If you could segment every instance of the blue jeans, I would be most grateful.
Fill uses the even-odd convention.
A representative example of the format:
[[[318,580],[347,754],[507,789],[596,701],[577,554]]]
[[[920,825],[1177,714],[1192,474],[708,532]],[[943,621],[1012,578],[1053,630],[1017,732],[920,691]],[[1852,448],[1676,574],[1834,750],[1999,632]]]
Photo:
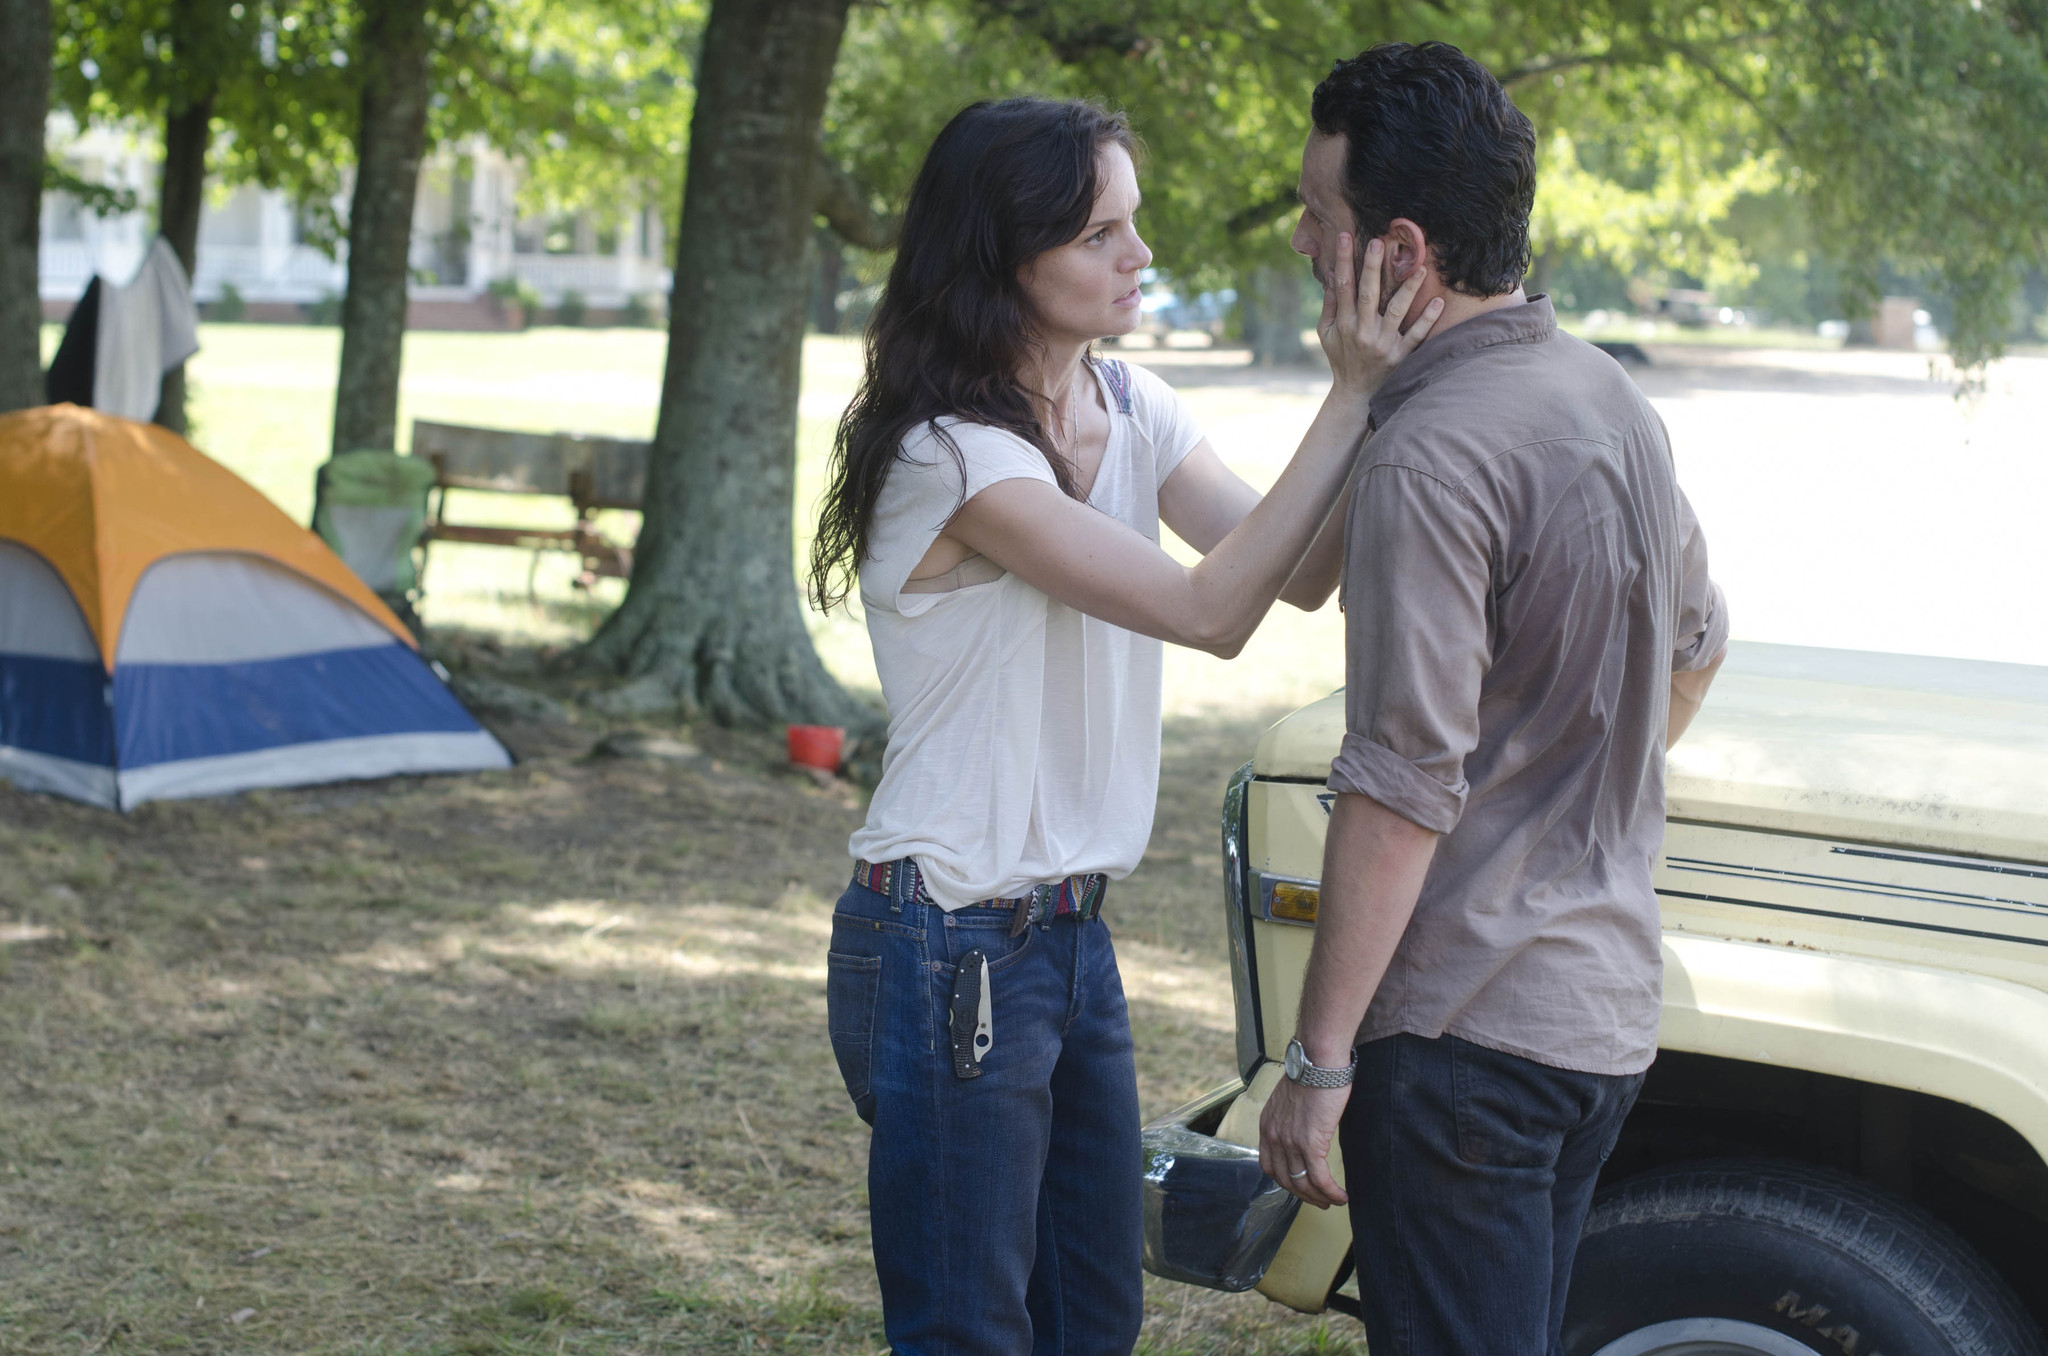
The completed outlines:
[[[838,901],[828,962],[829,1027],[834,1054],[856,1110],[873,1126],[869,1168],[870,1216],[887,1338],[898,1356],[1125,1355],[1136,1342],[1142,1315],[1141,1151],[1132,1041],[1110,934],[1101,921],[1059,916],[1010,936],[1011,911],[979,905],[952,912],[853,885]],[[976,1079],[955,1077],[948,1029],[956,960],[977,947],[989,958],[993,1040]]]
[[[1359,1045],[1356,1081],[1338,1133],[1348,1184],[1363,1315],[1372,1356],[1562,1356],[1561,1328],[1571,1268],[1599,1173],[1642,1084],[1643,1075],[1609,1076],[1561,1070],[1449,1036],[1434,1040],[1404,1034]]]

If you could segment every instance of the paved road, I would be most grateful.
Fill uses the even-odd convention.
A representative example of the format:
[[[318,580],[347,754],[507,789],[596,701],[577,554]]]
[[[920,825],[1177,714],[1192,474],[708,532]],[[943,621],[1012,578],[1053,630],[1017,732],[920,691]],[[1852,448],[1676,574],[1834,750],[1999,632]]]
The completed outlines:
[[[2048,665],[2048,631],[2041,597],[2048,566],[2048,357],[2011,358],[1992,367],[1984,395],[1958,401],[1953,382],[1923,355],[1851,351],[1786,351],[1657,346],[1634,376],[1668,423],[1682,480],[1708,530],[1716,575],[1730,597],[1737,639],[1959,656]],[[1312,374],[1260,374],[1243,369],[1238,355],[1167,351],[1126,355],[1153,366],[1181,389],[1225,457],[1256,483],[1268,483],[1291,452],[1327,382]],[[1168,662],[1169,705],[1182,709],[1305,700],[1342,682],[1341,634],[1334,606],[1307,618],[1282,607],[1235,664],[1175,651]]]
[[[1637,378],[1669,425],[1682,479],[1709,531],[1717,573],[1730,595],[1738,636],[1755,639],[2048,664],[2048,626],[2043,625],[2042,578],[2048,548],[2048,358],[2011,358],[1993,368],[1983,396],[1958,400],[1950,380],[1930,380],[1926,357],[1875,353],[1766,353],[1667,348]]]

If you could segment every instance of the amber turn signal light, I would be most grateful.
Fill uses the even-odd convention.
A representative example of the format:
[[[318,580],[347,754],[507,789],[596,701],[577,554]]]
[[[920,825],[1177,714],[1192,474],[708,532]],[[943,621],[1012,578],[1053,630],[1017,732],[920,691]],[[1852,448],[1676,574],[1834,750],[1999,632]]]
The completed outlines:
[[[1305,923],[1315,923],[1319,900],[1319,887],[1286,882],[1276,882],[1271,887],[1269,909],[1273,918]]]

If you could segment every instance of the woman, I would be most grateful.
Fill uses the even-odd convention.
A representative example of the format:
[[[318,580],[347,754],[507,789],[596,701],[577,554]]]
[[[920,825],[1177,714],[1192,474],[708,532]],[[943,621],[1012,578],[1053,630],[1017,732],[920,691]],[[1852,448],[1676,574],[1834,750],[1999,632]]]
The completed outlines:
[[[1162,640],[1234,656],[1278,595],[1312,609],[1333,589],[1342,545],[1330,515],[1367,428],[1367,398],[1388,369],[1427,335],[1434,309],[1400,335],[1412,285],[1379,315],[1375,256],[1360,283],[1341,252],[1319,326],[1335,384],[1301,447],[1264,500],[1224,467],[1169,387],[1142,369],[1090,356],[1092,341],[1134,329],[1148,251],[1136,232],[1135,140],[1122,118],[1085,103],[1017,99],[968,107],[934,141],[910,195],[896,261],[868,329],[864,383],[842,422],[811,573],[820,606],[843,600],[856,573],[891,719],[881,781],[851,849],[859,864],[835,915],[827,988],[831,1039],[850,1096],[873,1129],[868,1193],[887,1334],[896,1352],[1129,1351],[1141,1319],[1138,1111],[1128,1021],[1108,932],[1097,916],[1107,881],[1127,876],[1145,850],[1157,792]],[[1205,556],[1185,568],[1158,546],[1161,521]]]

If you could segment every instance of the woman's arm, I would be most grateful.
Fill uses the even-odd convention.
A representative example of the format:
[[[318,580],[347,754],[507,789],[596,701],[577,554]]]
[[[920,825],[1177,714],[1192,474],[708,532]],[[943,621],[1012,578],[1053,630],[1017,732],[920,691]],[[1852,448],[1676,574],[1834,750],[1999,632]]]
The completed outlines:
[[[1367,425],[1370,396],[1391,369],[1425,338],[1441,308],[1435,301],[1404,336],[1399,329],[1417,288],[1413,277],[1391,299],[1382,315],[1378,303],[1378,241],[1369,242],[1363,270],[1351,267],[1349,235],[1340,237],[1335,286],[1327,289],[1319,332],[1332,364],[1333,386],[1296,453],[1270,490],[1192,567],[1182,566],[1152,541],[1040,481],[1006,480],[984,489],[959,510],[945,532],[1055,599],[1116,625],[1228,657],[1237,653],[1303,561],[1348,478]]]
[[[1184,541],[1205,555],[1248,515],[1260,498],[1259,493],[1227,467],[1205,438],[1171,473],[1159,493],[1160,518]],[[1348,481],[1316,534],[1303,560],[1278,595],[1280,600],[1305,611],[1317,611],[1335,590],[1342,565],[1344,524],[1351,491]]]

